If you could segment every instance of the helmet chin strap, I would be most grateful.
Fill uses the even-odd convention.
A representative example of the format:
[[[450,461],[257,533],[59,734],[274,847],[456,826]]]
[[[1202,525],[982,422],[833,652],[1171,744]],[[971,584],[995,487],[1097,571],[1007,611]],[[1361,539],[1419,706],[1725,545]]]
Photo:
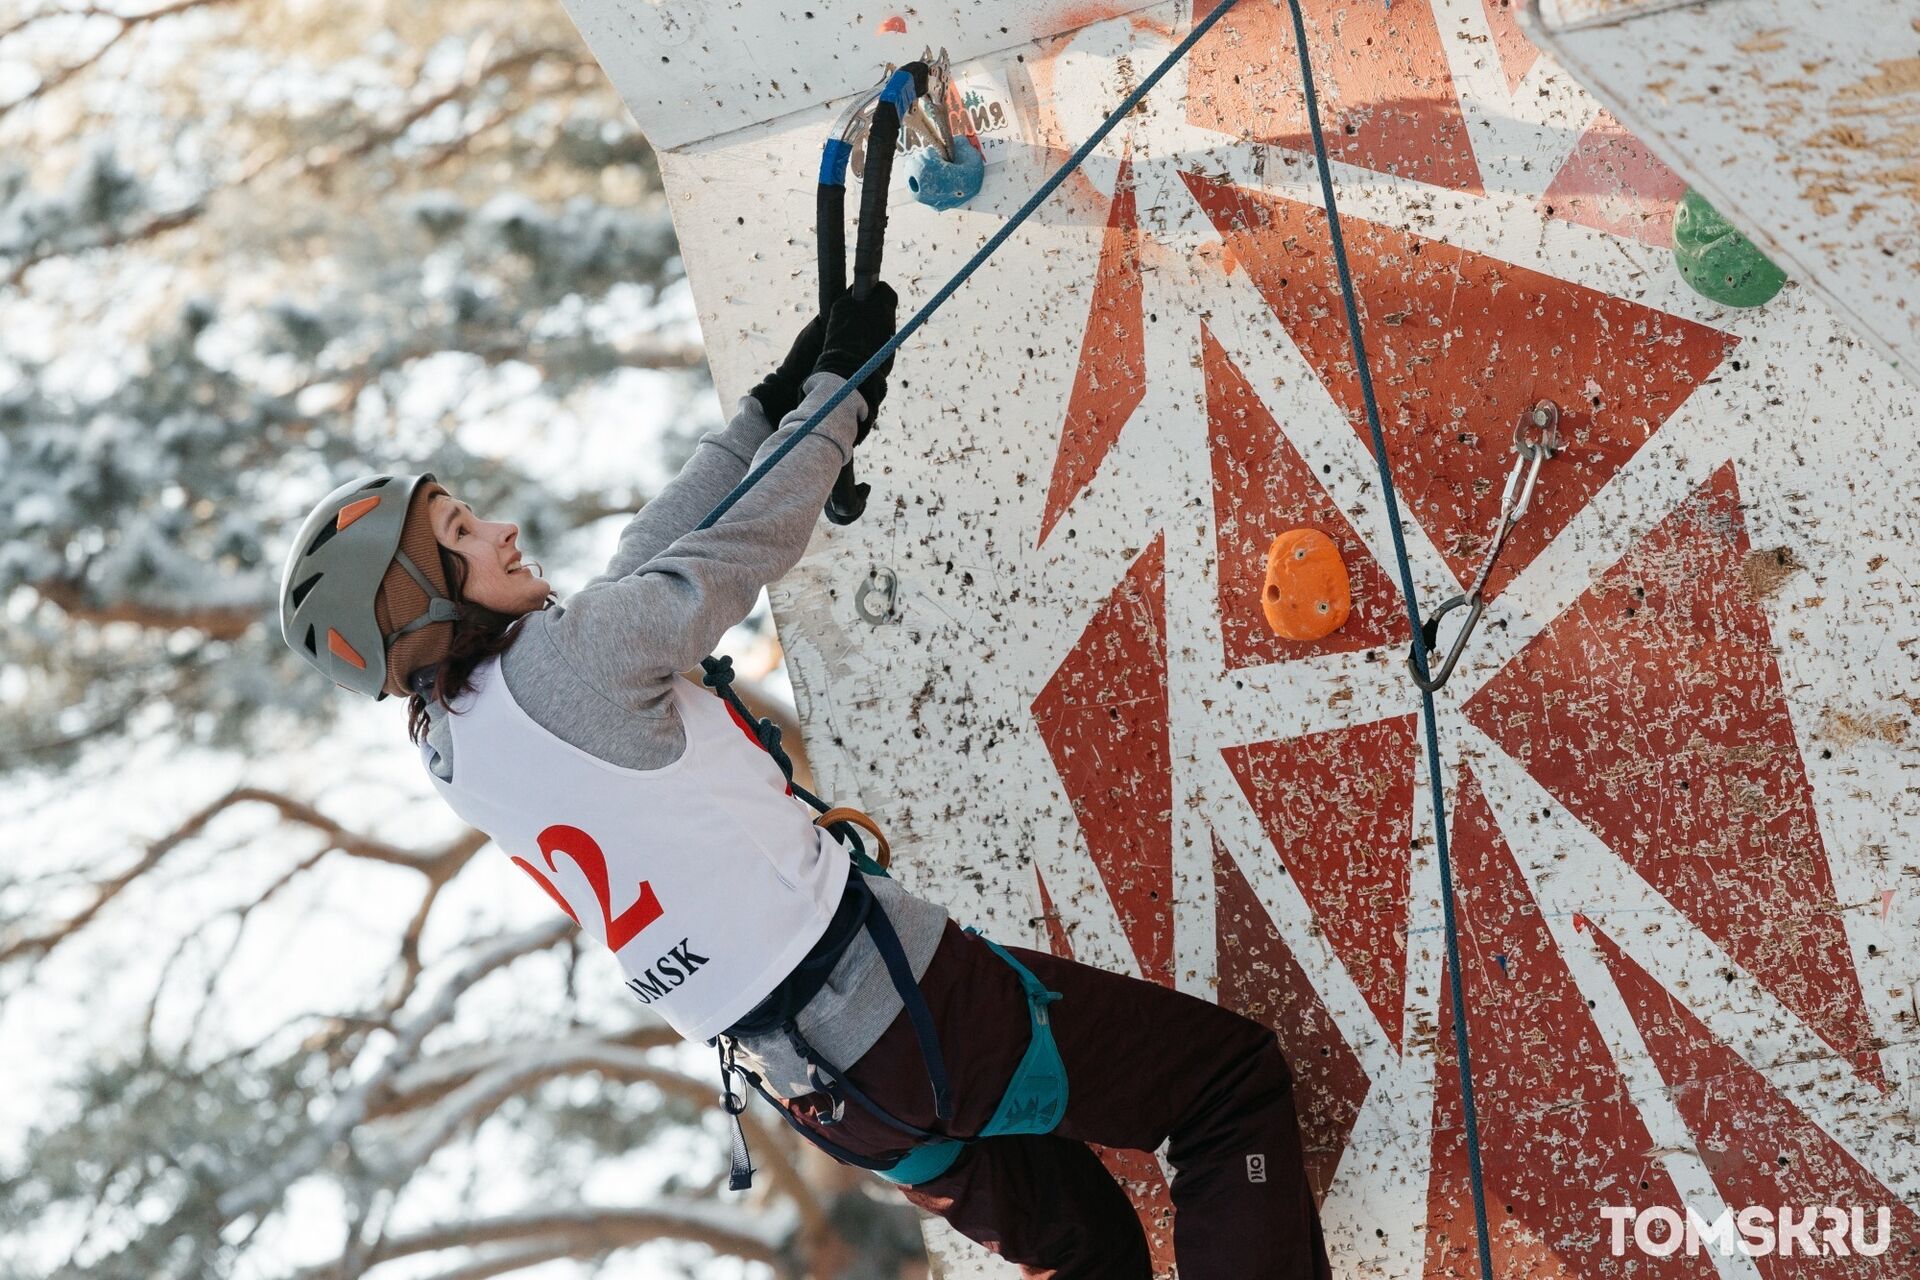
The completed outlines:
[[[453,601],[439,594],[430,581],[405,552],[395,553],[394,559],[429,597],[428,611],[384,638],[389,647],[400,637],[435,623],[458,621],[463,615],[463,609]]]

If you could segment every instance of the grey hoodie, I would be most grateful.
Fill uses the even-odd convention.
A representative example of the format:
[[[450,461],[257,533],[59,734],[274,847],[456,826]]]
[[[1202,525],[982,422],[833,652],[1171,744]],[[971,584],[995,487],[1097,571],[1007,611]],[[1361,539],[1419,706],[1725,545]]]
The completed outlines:
[[[849,456],[864,401],[852,394],[711,529],[695,532],[693,527],[742,479],[758,456],[778,447],[844,380],[822,372],[806,381],[804,402],[774,431],[756,400],[745,396],[727,427],[705,435],[681,473],[629,521],[606,570],[564,601],[531,616],[502,660],[502,674],[514,698],[534,721],[564,740],[615,765],[637,769],[662,768],[679,758],[686,741],[668,689],[675,674],[693,668],[754,605],[762,588],[792,568],[802,556],[838,469]],[[860,1059],[903,1008],[871,939],[862,931],[837,963],[824,986],[797,1017],[802,1033],[827,1061],[846,1067]],[[925,971],[945,927],[945,909],[908,894],[889,878],[868,877],[876,899],[898,932],[916,978]],[[808,1092],[803,1065],[781,1036],[743,1039],[742,1056],[775,1092],[790,1098]],[[455,767],[446,710],[429,701],[431,769],[449,780]],[[634,575],[644,578],[649,591],[607,591],[608,584]]]

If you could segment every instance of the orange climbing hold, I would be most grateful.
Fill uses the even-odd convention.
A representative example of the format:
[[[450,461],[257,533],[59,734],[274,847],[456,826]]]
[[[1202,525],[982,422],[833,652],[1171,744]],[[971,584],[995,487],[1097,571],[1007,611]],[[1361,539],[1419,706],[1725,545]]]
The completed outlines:
[[[1266,619],[1276,634],[1287,640],[1316,641],[1334,632],[1347,620],[1351,605],[1349,577],[1341,553],[1330,537],[1316,528],[1295,528],[1276,537],[1269,551],[1262,602]]]
[[[876,34],[903,34],[907,32],[908,26],[904,16],[894,15],[883,19],[876,27]]]

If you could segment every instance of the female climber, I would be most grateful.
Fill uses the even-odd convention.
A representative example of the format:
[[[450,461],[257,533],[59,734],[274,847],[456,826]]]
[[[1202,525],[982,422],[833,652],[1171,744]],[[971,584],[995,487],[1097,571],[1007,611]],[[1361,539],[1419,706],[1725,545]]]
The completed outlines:
[[[768,452],[777,448],[893,335],[896,296],[883,284],[863,301],[846,294],[804,329],[780,367],[750,392],[726,428],[707,434],[679,476],[630,520],[605,571],[561,602],[521,550],[515,524],[485,519],[425,474],[364,476],[329,493],[298,530],[281,586],[285,641],[336,684],[368,696],[408,698],[409,729],[435,786],[461,818],[486,833],[577,925],[613,950],[637,999],[685,1036],[719,1046],[725,1105],[737,1114],[750,1083],[826,1151],[896,1181],[910,1200],[1037,1277],[1144,1280],[1152,1274],[1143,1230],[1125,1195],[1088,1144],[1152,1151],[1167,1143],[1177,1260],[1184,1280],[1327,1277],[1329,1269],[1303,1164],[1288,1065],[1267,1028],[1191,995],[964,932],[935,904],[905,890],[811,816],[769,754],[720,699],[683,676],[800,556],[836,475],[884,397],[889,360],[708,530],[694,526]],[[743,1143],[735,1146],[736,1185],[750,1174]]]

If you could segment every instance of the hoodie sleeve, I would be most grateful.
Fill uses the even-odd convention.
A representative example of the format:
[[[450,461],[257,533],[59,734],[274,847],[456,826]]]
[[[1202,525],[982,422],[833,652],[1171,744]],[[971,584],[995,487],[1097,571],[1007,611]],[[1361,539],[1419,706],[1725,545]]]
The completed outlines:
[[[628,537],[633,536],[635,557],[658,532],[623,534],[620,552],[607,571],[569,598],[553,624],[555,641],[579,676],[613,702],[637,714],[668,715],[670,679],[710,653],[726,630],[740,622],[754,606],[762,589],[791,569],[803,555],[838,470],[850,456],[864,403],[858,393],[851,395],[709,530],[691,529],[749,468],[743,460],[730,467],[717,460],[698,485],[685,486],[687,518],[672,516],[684,529],[656,552],[628,566]],[[821,373],[808,378],[803,402],[759,448],[755,461],[781,446],[844,381],[835,374]],[[701,450],[733,455],[710,437]],[[635,525],[668,496],[665,492],[636,517]]]
[[[743,395],[732,420],[723,428],[705,433],[679,474],[630,519],[606,568],[586,585],[588,589],[631,573],[690,530],[743,478],[758,450],[774,430],[756,399]]]

